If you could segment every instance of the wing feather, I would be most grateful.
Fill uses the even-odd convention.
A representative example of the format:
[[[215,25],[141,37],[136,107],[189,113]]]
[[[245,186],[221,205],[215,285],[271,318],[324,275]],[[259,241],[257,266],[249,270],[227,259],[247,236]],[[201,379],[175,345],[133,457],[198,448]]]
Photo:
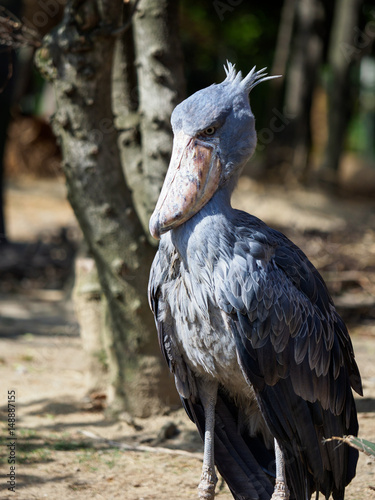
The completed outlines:
[[[194,324],[197,302],[203,311],[208,309],[208,303],[221,309],[227,316],[227,323],[235,341],[240,365],[247,380],[253,386],[263,415],[272,434],[280,441],[287,460],[288,479],[296,498],[305,498],[318,486],[325,495],[334,492],[339,499],[345,485],[355,475],[356,453],[344,447],[323,446],[322,438],[356,432],[358,428],[354,402],[350,387],[361,393],[361,381],[347,329],[336,311],[322,278],[303,253],[284,236],[247,215],[243,227],[238,228],[234,242],[215,248],[215,257],[207,263],[203,255],[196,260],[200,267],[202,288],[198,289],[185,277],[183,295],[177,285],[180,270],[173,270],[174,260],[158,252],[152,268],[149,289],[149,301],[155,317],[160,347],[172,373],[175,377],[177,387],[189,415],[200,427],[203,423],[195,377],[186,364],[176,339],[181,314],[189,323]],[[234,414],[227,413],[227,402],[222,408],[218,406],[217,410],[224,423],[215,430],[218,447],[224,444],[218,460],[223,468],[227,459],[241,449],[242,443],[232,449],[228,438],[225,433]],[[242,459],[237,457],[228,465],[227,474],[229,484]],[[168,294],[168,282],[175,280],[173,292]],[[244,486],[249,477],[244,468]],[[168,295],[168,301],[163,299],[161,289]],[[182,297],[189,298],[183,304]]]
[[[168,304],[164,301],[160,301],[160,285],[165,281],[168,268],[164,262],[160,262],[161,255],[158,251],[151,268],[148,291],[148,295],[150,307],[154,315],[160,349],[169,369],[174,376],[177,390],[181,397],[186,399],[196,396],[197,390],[195,380],[193,375],[187,366],[176,344],[172,316]]]
[[[235,338],[240,362],[244,372],[255,389],[262,412],[273,434],[279,439],[286,454],[294,458],[299,457],[304,465],[297,472],[288,466],[288,472],[297,499],[305,496],[306,480],[310,471],[323,492],[342,488],[353,478],[355,455],[344,448],[323,448],[321,441],[322,437],[345,434],[349,428],[357,429],[354,400],[349,386],[361,394],[360,376],[354,357],[351,341],[345,326],[335,309],[331,298],[321,276],[300,249],[279,233],[262,225],[262,230],[246,232],[241,244],[234,244],[232,260],[226,260],[227,278],[214,285],[216,301],[230,317],[230,325]],[[348,470],[345,465],[350,454],[350,462]],[[287,443],[294,443],[291,449],[287,450]],[[232,262],[242,263],[232,267]],[[234,301],[233,290],[237,294]]]
[[[236,318],[239,335],[249,340],[249,346],[257,351],[256,356],[262,356],[260,350],[264,349],[268,354],[272,351],[285,354],[278,360],[291,367],[295,365],[302,365],[299,369],[293,369],[290,374],[293,385],[298,391],[298,395],[312,402],[320,399],[324,407],[328,407],[334,412],[345,403],[339,397],[346,399],[344,392],[329,402],[329,384],[337,379],[342,371],[354,375],[353,388],[360,392],[358,368],[355,363],[351,341],[344,325],[336,312],[326,287],[320,275],[300,250],[280,234],[269,229],[269,237],[259,231],[253,234],[247,245],[245,241],[234,245],[232,258],[229,262],[226,255],[225,264],[219,259],[217,265],[220,271],[218,280],[215,279],[215,294],[217,303],[227,313]],[[269,378],[274,380],[274,370],[270,363],[264,365],[263,377],[267,377],[267,371],[273,370]],[[317,383],[311,385],[307,380],[311,377],[315,377]],[[305,395],[303,389],[305,384],[308,389]],[[336,340],[339,347],[333,348]],[[289,344],[293,349],[286,349]]]

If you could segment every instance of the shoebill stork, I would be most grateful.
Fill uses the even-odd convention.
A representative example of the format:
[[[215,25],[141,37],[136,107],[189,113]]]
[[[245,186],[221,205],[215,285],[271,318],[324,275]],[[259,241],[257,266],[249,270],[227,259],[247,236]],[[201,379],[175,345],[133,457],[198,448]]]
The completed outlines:
[[[231,207],[231,195],[244,165],[254,151],[256,144],[255,120],[249,104],[248,93],[259,83],[272,77],[254,68],[245,78],[228,62],[225,81],[199,91],[177,106],[171,117],[174,139],[171,161],[160,196],[150,222],[150,233],[161,242],[150,273],[149,300],[155,317],[161,349],[172,373],[184,407],[196,425],[204,441],[204,456],[201,480],[198,489],[200,499],[214,499],[216,481],[215,464],[236,500],[309,499],[314,491],[336,500],[343,499],[345,487],[355,475],[358,454],[354,449],[330,442],[324,444],[324,438],[358,433],[358,425],[352,389],[362,395],[361,381],[347,329],[335,308],[323,279],[302,251],[283,235],[255,217]]]

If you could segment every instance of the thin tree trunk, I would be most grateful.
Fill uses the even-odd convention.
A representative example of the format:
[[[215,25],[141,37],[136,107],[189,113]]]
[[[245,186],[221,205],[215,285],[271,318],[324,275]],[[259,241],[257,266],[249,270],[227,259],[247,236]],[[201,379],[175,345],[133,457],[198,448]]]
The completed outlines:
[[[134,18],[134,31],[135,49],[139,94],[140,129],[142,140],[142,170],[143,188],[137,195],[140,218],[147,228],[150,216],[156,204],[169,162],[172,144],[172,138],[170,122],[170,116],[173,109],[184,96],[184,80],[182,68],[182,56],[178,34],[178,14],[179,2],[172,0],[141,0]]]
[[[107,304],[105,300],[102,300],[102,293],[96,269],[95,262],[92,258],[87,258],[77,257],[75,264],[75,282],[72,295],[76,314],[80,327],[80,334],[82,342],[82,346],[86,357],[87,367],[85,373],[85,382],[87,393],[107,391],[108,385],[108,365],[109,357],[105,339],[109,338],[109,333],[105,334],[105,330],[106,326],[104,322],[103,306]]]
[[[144,186],[142,171],[142,157],[140,127],[138,88],[137,69],[135,65],[135,53],[132,22],[129,27],[122,35],[117,38],[116,43],[113,70],[113,86],[112,93],[113,109],[115,117],[115,125],[118,132],[118,145],[120,153],[121,162],[127,185],[131,192],[134,205],[138,214],[142,214],[142,202],[138,202],[142,197]],[[132,6],[129,2],[123,5],[123,20],[125,24],[131,21]],[[144,223],[145,232],[149,233]]]
[[[330,80],[328,86],[328,138],[325,155],[319,174],[321,179],[331,184],[335,184],[337,180],[337,172],[342,151],[347,127],[353,106],[353,97],[351,93],[352,86],[350,76],[350,71],[353,65],[357,60],[355,47],[354,47],[356,35],[355,27],[358,26],[359,10],[362,0],[336,0],[333,24],[332,26],[328,58],[331,70]]]
[[[149,268],[154,252],[146,237],[134,208],[131,193],[125,183],[117,143],[118,135],[114,125],[112,111],[112,71],[116,39],[113,35],[121,19],[123,2],[119,0],[71,0],[67,2],[63,23],[45,37],[42,48],[37,52],[37,62],[41,70],[53,82],[56,95],[57,109],[53,122],[54,128],[61,141],[69,198],[97,267],[100,283],[108,304],[109,344],[112,386],[114,390],[111,400],[112,406],[127,410],[136,415],[145,416],[158,411],[165,402],[167,380],[158,351],[154,323],[147,304],[146,295]]]
[[[178,29],[178,15],[179,1],[141,0],[137,6],[132,25],[117,42],[114,69],[113,103],[119,137],[119,146],[122,163],[127,183],[132,193],[135,208],[148,236],[148,222],[157,200],[169,162],[172,144],[172,136],[170,124],[170,117],[174,108],[183,98],[185,94],[182,59]],[[134,7],[129,3],[124,5],[126,23]]]
[[[275,122],[275,111],[280,116],[283,104],[283,92],[285,85],[287,70],[287,64],[290,57],[292,37],[296,14],[296,0],[284,0],[281,15],[273,63],[270,75],[280,75],[283,77],[271,80],[269,83],[271,91],[269,97],[267,105],[268,121],[270,125]],[[278,124],[269,132],[276,133],[275,142],[272,147],[267,147],[265,153],[264,174],[272,172],[274,173],[276,168],[283,163],[282,153],[281,155],[283,139],[287,134],[281,134],[280,125]],[[258,139],[260,145],[258,149],[263,146],[261,132]],[[271,142],[266,136],[267,142]]]
[[[310,115],[312,100],[312,96],[315,85],[318,70],[322,58],[323,40],[320,32],[324,14],[323,8],[319,0],[302,0],[297,3],[297,30],[294,40],[294,47],[287,78],[285,105],[285,113],[291,121],[286,130],[287,142],[290,148],[291,154],[289,159],[294,177],[300,180],[304,180],[309,166],[309,158],[311,143]]]
[[[272,75],[281,75],[285,77],[287,64],[289,58],[296,8],[296,0],[284,0],[279,27],[272,69],[270,73]],[[281,99],[281,90],[283,86],[283,78],[271,80],[270,84],[273,90],[271,98],[273,104],[271,108],[272,110],[275,105],[277,107]]]
[[[4,178],[6,174],[4,171],[4,153],[7,136],[8,125],[10,120],[10,110],[12,102],[13,88],[15,84],[14,69],[16,57],[14,51],[9,48],[9,52],[5,51],[0,52],[0,136],[0,244],[7,243],[5,218],[4,211]],[[1,2],[1,5],[18,17],[21,7],[21,0],[7,0]]]

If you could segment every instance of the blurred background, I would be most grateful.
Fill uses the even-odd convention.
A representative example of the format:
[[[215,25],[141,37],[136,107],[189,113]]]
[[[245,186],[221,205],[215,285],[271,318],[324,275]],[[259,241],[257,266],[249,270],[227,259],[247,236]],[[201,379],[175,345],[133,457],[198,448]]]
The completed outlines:
[[[372,1],[352,0],[325,2],[318,0],[288,0],[265,3],[258,0],[203,3],[181,0],[179,10],[180,35],[187,95],[224,78],[223,65],[227,59],[245,74],[254,65],[268,68],[268,73],[283,76],[257,88],[250,97],[258,133],[257,151],[245,170],[246,181],[240,183],[240,199],[251,206],[241,205],[286,231],[304,227],[298,221],[301,207],[279,220],[284,211],[277,207],[272,220],[259,209],[265,205],[260,197],[267,187],[282,196],[291,189],[319,193],[318,200],[312,202],[316,208],[323,194],[333,218],[343,204],[351,212],[349,200],[360,200],[371,215],[375,195],[375,8]],[[72,285],[72,260],[76,252],[80,233],[66,198],[61,150],[49,122],[56,110],[53,86],[40,75],[33,62],[35,51],[42,38],[62,20],[65,1],[2,0],[0,4],[14,14],[34,35],[35,40],[14,50],[4,44],[0,53],[0,227],[1,240],[13,244],[4,248],[0,272],[7,278],[1,280],[0,287],[6,289],[35,287],[53,289]],[[331,228],[326,216],[312,230]],[[273,194],[267,201],[267,210],[272,212]]]
[[[181,0],[178,9],[179,20],[169,19],[179,25],[187,95],[224,79],[223,64],[228,60],[245,74],[255,65],[283,77],[260,85],[249,95],[259,137],[256,153],[245,169],[234,197],[234,205],[252,213],[283,232],[300,246],[323,275],[339,310],[354,335],[368,396],[359,403],[359,411],[375,420],[375,373],[372,361],[375,351],[375,8],[372,0],[285,0],[276,2],[230,0],[203,2],[196,0]],[[93,342],[84,332],[103,322],[103,295],[90,253],[67,197],[61,145],[49,123],[56,110],[54,87],[44,79],[34,65],[34,55],[44,36],[62,21],[65,0],[0,0],[1,14],[10,20],[16,33],[21,31],[18,20],[30,30],[28,44],[0,45],[0,337],[2,347],[0,370],[8,382],[19,387],[25,404],[22,416],[26,439],[21,454],[26,465],[64,461],[71,467],[78,465],[67,455],[70,450],[86,451],[93,460],[98,460],[98,446],[80,435],[82,428],[102,431],[101,437],[130,437],[155,443],[167,440],[168,431],[174,438],[185,424],[169,427],[156,437],[166,420],[156,421],[155,427],[137,422],[138,415],[123,413],[121,424],[114,424],[108,413],[108,375],[110,362],[101,341]],[[188,428],[175,446],[193,450],[198,446]],[[366,477],[350,498],[371,498]],[[158,415],[164,415],[179,405],[172,394],[168,410],[158,410]],[[365,424],[366,433],[375,438],[375,428]],[[46,489],[50,498],[61,498],[61,494]],[[165,498],[151,495],[151,485],[143,498]],[[65,439],[50,432],[65,432],[70,429]],[[0,24],[0,39],[7,35],[4,26]],[[33,433],[41,422],[44,434]],[[142,498],[131,491],[125,498]],[[30,450],[36,450],[35,460],[30,458]],[[83,499],[88,487],[84,486],[82,492]]]
[[[375,133],[375,48],[375,15],[373,1],[347,0],[341,3],[303,0],[286,0],[282,2],[241,1],[204,3],[196,1],[189,2],[182,0],[180,4],[180,35],[183,53],[187,95],[224,78],[223,65],[226,60],[236,63],[237,68],[245,73],[255,64],[258,68],[266,66],[270,74],[282,74],[282,78],[259,87],[250,102],[256,118],[259,142],[255,173],[266,178],[294,180],[309,185],[317,181],[340,185],[349,191],[372,195],[374,191]],[[22,174],[49,177],[59,174],[59,150],[49,133],[48,120],[54,109],[53,92],[33,64],[34,49],[30,47],[18,50],[11,80],[8,73],[10,57],[15,58],[3,48],[1,57],[2,119],[7,120],[7,107],[12,113],[5,154],[8,179]],[[64,2],[56,0],[43,10],[39,4],[30,0],[0,2],[19,16],[26,25],[39,32],[41,38],[61,20]],[[34,135],[30,131],[33,123],[35,128]]]

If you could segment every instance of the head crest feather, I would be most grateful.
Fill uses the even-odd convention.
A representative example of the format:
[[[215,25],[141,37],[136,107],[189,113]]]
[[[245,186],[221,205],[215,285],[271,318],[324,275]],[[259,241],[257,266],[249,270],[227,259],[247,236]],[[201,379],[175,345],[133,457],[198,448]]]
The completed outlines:
[[[242,71],[236,72],[235,65],[227,61],[224,69],[226,74],[226,78],[223,83],[225,82],[239,85],[242,89],[248,93],[257,85],[260,83],[271,79],[278,78],[282,75],[277,75],[267,76],[266,68],[256,71],[255,65],[246,77],[242,78]]]

